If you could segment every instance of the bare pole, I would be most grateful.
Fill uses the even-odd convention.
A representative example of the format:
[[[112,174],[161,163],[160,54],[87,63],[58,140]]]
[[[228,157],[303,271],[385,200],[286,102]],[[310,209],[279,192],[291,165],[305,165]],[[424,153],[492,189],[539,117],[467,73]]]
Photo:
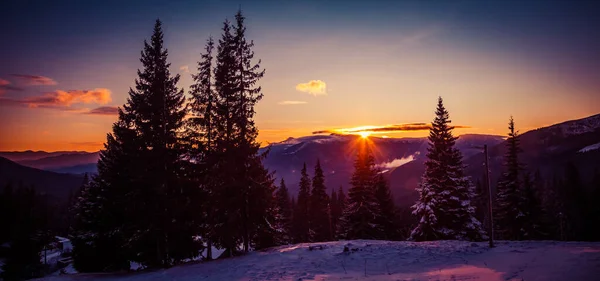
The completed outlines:
[[[485,171],[486,183],[488,191],[488,196],[489,202],[488,206],[489,224],[489,247],[492,248],[494,247],[493,238],[494,234],[493,225],[493,214],[492,199],[491,186],[489,173],[489,169],[488,152],[487,145],[484,145],[485,167]]]

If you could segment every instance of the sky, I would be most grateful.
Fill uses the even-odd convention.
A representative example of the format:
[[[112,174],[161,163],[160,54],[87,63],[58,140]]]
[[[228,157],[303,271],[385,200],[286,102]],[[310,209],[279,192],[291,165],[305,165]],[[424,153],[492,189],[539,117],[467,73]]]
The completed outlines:
[[[223,20],[233,17],[240,6],[247,19],[247,37],[255,42],[255,55],[267,71],[261,82],[264,98],[255,108],[260,142],[265,144],[319,132],[328,133],[361,126],[409,129],[379,130],[377,135],[389,137],[427,136],[427,128],[413,129],[433,120],[438,96],[442,97],[458,134],[472,133],[506,135],[508,118],[512,115],[520,132],[600,113],[600,5],[593,1],[313,1],[153,1],[56,1],[4,0],[0,8],[0,150],[74,150],[95,151],[101,148],[116,119],[115,108],[126,102],[128,89],[134,85],[144,39],[150,38],[156,17],[162,20],[172,73],[181,74],[179,86],[187,92],[205,43],[209,36],[219,38]]]

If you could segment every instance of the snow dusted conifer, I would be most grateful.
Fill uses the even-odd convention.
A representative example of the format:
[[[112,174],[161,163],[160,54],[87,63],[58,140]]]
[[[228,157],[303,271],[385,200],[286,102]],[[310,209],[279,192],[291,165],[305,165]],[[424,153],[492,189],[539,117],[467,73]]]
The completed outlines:
[[[495,208],[495,224],[496,232],[501,239],[512,240],[519,240],[524,239],[525,233],[524,227],[526,212],[524,209],[526,200],[521,175],[523,172],[523,167],[518,158],[518,155],[521,151],[518,132],[515,129],[514,121],[511,115],[509,122],[509,132],[506,144],[507,149],[504,158],[504,171],[502,174],[497,186],[497,194]]]
[[[357,153],[354,165],[354,171],[351,180],[351,187],[348,193],[348,201],[342,216],[341,223],[341,236],[347,239],[377,239],[381,237],[382,229],[377,223],[377,218],[380,213],[379,207],[375,197],[375,182],[376,172],[374,168],[374,159],[371,152],[370,144],[368,140],[361,139],[357,145]]]
[[[419,199],[413,207],[413,214],[419,217],[418,225],[413,229],[410,239],[417,241],[450,239],[463,240],[480,240],[484,235],[481,224],[475,217],[475,210],[471,205],[471,201],[474,197],[474,187],[468,178],[464,174],[464,168],[460,151],[455,146],[456,137],[452,135],[448,111],[444,107],[442,98],[440,97],[437,104],[436,117],[432,124],[429,137],[430,145],[428,149],[425,173],[422,178],[420,185],[417,189],[420,194]]]

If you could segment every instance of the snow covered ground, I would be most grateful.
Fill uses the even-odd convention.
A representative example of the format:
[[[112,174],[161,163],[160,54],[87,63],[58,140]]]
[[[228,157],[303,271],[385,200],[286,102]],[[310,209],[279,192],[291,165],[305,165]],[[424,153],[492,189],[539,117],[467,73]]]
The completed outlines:
[[[539,242],[498,242],[496,248],[489,249],[486,243],[476,243],[453,241],[421,242],[401,242],[354,240],[348,241],[292,245],[279,247],[260,252],[254,252],[245,256],[209,262],[184,265],[165,270],[120,274],[79,274],[46,277],[46,280],[101,280],[105,281],[120,280],[135,281],[140,280],[179,280],[183,281],[202,280],[485,280],[489,281],[504,280],[546,281],[559,280],[577,281],[600,280],[600,243],[543,241]],[[344,253],[344,245],[348,246],[349,251]]]

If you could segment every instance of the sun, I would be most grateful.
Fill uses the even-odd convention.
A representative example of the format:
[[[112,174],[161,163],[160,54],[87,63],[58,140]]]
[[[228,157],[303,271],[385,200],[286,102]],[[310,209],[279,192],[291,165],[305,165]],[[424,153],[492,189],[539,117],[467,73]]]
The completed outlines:
[[[371,134],[371,132],[365,131],[361,131],[363,132],[358,132],[359,135],[363,138],[368,138]]]

